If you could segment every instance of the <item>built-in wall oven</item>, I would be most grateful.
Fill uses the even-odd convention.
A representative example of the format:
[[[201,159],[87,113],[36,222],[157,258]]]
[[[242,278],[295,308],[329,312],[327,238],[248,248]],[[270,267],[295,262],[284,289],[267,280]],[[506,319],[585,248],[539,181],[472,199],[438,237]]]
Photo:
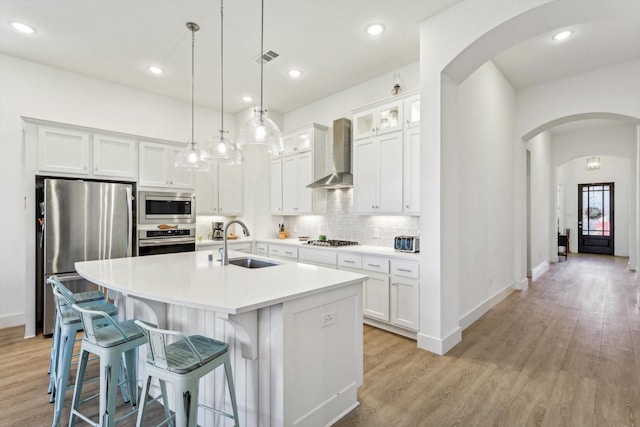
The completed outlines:
[[[139,222],[137,232],[137,242],[138,256],[195,251],[196,234],[195,197],[194,193],[155,192],[141,191],[138,195]]]

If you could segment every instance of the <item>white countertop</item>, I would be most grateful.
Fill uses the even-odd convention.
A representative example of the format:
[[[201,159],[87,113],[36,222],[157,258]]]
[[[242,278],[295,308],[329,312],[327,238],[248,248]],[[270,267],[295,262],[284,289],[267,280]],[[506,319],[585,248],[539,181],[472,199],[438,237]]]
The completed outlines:
[[[256,239],[256,242],[262,242],[272,244],[277,244],[290,245],[302,248],[325,250],[337,252],[357,254],[363,255],[382,256],[389,258],[399,259],[419,262],[419,253],[410,253],[397,251],[391,247],[387,247],[363,245],[344,246],[338,247],[309,245],[306,241],[300,241],[297,239],[290,238],[286,239],[277,239]]]
[[[231,314],[236,314],[277,304],[334,288],[361,282],[366,279],[365,275],[292,262],[278,261],[254,255],[249,257],[279,264],[271,267],[252,269],[231,265],[222,268],[215,253],[213,262],[208,261],[210,250],[116,259],[79,262],[75,263],[76,271],[83,277],[106,288],[126,294],[161,302]],[[230,258],[248,257],[245,253],[229,251]]]

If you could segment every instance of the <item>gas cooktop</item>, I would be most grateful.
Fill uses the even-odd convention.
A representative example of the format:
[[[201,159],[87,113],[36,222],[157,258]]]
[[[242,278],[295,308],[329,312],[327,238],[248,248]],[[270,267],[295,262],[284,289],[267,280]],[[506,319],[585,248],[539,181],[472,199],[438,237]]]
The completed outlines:
[[[347,246],[358,245],[358,242],[353,241],[339,240],[310,240],[306,243],[309,245],[318,246],[336,247]]]

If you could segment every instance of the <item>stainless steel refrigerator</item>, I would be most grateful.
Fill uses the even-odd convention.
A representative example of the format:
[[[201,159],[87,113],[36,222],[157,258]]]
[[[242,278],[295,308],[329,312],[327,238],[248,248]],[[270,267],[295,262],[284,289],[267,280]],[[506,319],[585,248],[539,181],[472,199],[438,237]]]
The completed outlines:
[[[53,333],[55,314],[55,303],[50,285],[45,282],[50,275],[55,275],[74,292],[95,289],[95,285],[81,278],[75,271],[74,263],[80,261],[128,257],[132,256],[132,241],[134,222],[132,197],[133,189],[131,184],[114,183],[61,179],[43,179],[43,208],[44,218],[41,245],[43,249],[43,309],[42,318],[44,335]]]

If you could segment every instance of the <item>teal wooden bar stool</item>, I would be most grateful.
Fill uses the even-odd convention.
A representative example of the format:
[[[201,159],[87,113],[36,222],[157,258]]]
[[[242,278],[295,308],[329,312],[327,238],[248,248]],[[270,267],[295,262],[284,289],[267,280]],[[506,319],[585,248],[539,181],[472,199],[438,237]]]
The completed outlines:
[[[145,365],[145,379],[140,399],[140,406],[136,426],[141,427],[143,423],[144,412],[147,404],[147,397],[152,377],[159,378],[167,419],[160,424],[171,423],[173,416],[170,416],[166,396],[166,381],[173,385],[175,404],[175,426],[180,427],[197,427],[197,411],[199,406],[234,420],[234,425],[239,427],[236,397],[227,343],[198,335],[188,336],[180,332],[158,329],[138,321],[135,322],[147,336],[150,349],[149,357]],[[198,405],[198,398],[199,380],[220,365],[224,365],[227,383],[232,406],[233,415],[204,405]],[[175,342],[168,343],[169,339]]]
[[[73,386],[68,384],[69,374],[72,362],[74,348],[77,333],[83,329],[81,318],[71,309],[71,304],[75,303],[74,295],[65,287],[54,278],[50,278],[49,283],[53,284],[53,292],[57,305],[57,328],[55,332],[59,338],[52,356],[53,361],[50,370],[49,390],[51,394],[50,402],[55,402],[52,427],[56,427],[59,423],[64,403],[66,391]],[[88,307],[97,308],[108,312],[115,316],[119,313],[113,304],[92,301],[83,303]],[[128,391],[123,388],[123,396],[128,401]]]
[[[132,320],[117,322],[107,312],[85,308],[66,300],[73,310],[81,319],[84,331],[70,415],[69,426],[74,426],[78,417],[95,427],[100,426],[111,427],[136,412],[138,392],[137,385],[137,366],[138,348],[146,342],[146,337]],[[89,354],[95,354],[100,360],[100,393],[81,401],[82,389],[84,383]],[[115,418],[117,388],[119,374],[125,372],[126,389],[129,396],[124,401],[131,400],[132,411],[119,419]],[[79,411],[81,404],[96,397],[100,398],[98,421],[94,421]]]

